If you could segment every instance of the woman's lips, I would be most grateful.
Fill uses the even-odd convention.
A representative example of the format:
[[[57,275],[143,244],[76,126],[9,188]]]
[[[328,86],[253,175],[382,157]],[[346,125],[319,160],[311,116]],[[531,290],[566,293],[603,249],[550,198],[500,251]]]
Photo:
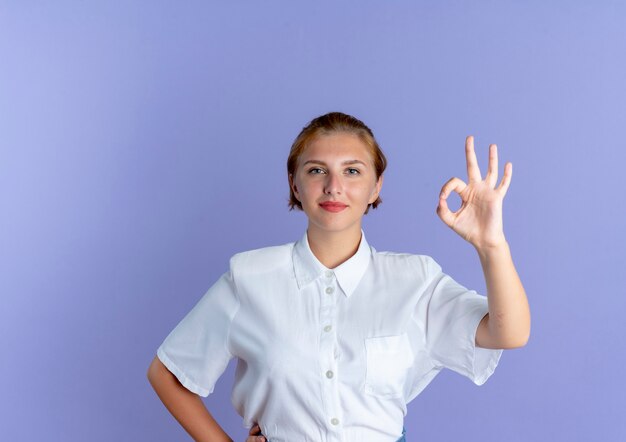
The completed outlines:
[[[343,210],[347,207],[347,205],[340,203],[334,203],[328,202],[326,203],[321,203],[320,206],[324,209],[331,212],[339,212]]]

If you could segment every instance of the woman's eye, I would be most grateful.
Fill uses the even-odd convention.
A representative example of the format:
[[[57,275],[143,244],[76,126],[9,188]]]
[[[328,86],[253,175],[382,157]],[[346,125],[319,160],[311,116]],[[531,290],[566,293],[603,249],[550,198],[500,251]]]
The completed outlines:
[[[360,173],[359,169],[353,168],[349,168],[345,170],[347,170],[349,175],[356,175],[360,174]],[[310,174],[319,174],[319,171],[322,171],[323,173],[323,169],[319,168],[312,168],[307,172]]]

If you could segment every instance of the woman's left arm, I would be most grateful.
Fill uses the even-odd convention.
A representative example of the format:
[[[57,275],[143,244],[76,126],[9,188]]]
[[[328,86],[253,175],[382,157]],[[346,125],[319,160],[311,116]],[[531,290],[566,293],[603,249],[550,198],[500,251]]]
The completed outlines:
[[[488,173],[483,181],[476,159],[473,136],[468,136],[465,143],[468,175],[468,185],[455,176],[442,186],[437,213],[446,224],[474,246],[478,253],[486,280],[489,313],[481,320],[476,333],[476,345],[485,348],[509,349],[524,346],[528,341],[530,334],[530,311],[525,291],[515,268],[507,241],[504,236],[502,217],[502,203],[512,177],[512,163],[506,163],[501,184],[496,188],[498,168],[497,145],[490,145]],[[456,213],[449,210],[446,200],[452,191],[457,192],[463,201]]]

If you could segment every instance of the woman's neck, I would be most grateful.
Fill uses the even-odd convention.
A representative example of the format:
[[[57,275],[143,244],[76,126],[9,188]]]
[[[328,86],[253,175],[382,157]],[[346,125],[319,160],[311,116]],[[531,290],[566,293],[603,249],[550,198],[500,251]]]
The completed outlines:
[[[313,253],[320,262],[329,269],[333,269],[349,259],[355,254],[358,249],[361,238],[361,227],[357,226],[349,231],[333,232],[321,231],[313,229],[309,226],[307,230],[307,235],[310,248]]]

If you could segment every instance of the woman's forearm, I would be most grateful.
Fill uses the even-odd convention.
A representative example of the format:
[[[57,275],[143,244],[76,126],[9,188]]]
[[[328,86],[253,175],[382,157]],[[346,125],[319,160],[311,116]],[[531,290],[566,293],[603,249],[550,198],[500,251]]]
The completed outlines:
[[[492,345],[487,348],[513,348],[525,345],[529,338],[530,332],[530,311],[527,297],[523,286],[515,268],[508,244],[505,240],[501,245],[488,248],[477,249],[483,269],[486,282],[489,311],[488,329]]]
[[[156,356],[148,369],[148,378],[152,386],[167,409],[196,442],[233,442],[215,420],[207,409],[199,396],[185,388],[178,380]]]

